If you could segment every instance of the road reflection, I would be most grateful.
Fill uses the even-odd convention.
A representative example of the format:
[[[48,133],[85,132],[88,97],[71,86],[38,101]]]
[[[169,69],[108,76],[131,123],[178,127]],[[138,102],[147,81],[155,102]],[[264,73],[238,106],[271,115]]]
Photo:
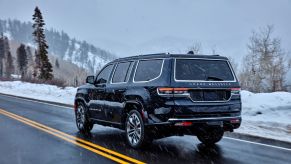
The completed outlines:
[[[123,131],[116,129],[108,129],[104,128],[100,129],[95,128],[92,133],[86,134],[76,133],[76,136],[87,140],[91,142],[107,148],[129,156],[149,163],[213,163],[239,163],[231,158],[225,157],[223,150],[219,144],[212,146],[207,146],[198,142],[196,138],[192,136],[178,137],[171,137],[154,141],[154,142],[141,149],[134,149],[127,145],[124,133]]]
[[[222,159],[222,154],[223,154],[221,149],[219,145],[213,145],[211,146],[205,145],[201,143],[197,145],[197,150],[196,150],[198,154],[202,156],[204,158],[215,160],[218,160],[219,161],[221,157]]]

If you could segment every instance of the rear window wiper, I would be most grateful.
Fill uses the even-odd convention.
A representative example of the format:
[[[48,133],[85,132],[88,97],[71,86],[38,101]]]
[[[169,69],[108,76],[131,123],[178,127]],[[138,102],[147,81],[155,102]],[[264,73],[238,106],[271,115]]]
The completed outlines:
[[[213,76],[208,76],[206,80],[209,81],[225,81],[223,79]]]

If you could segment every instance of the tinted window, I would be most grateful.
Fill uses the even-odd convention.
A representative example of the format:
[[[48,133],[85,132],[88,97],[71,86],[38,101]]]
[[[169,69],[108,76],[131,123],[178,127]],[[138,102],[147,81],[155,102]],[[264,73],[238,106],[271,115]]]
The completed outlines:
[[[103,69],[101,71],[98,75],[96,79],[96,83],[99,84],[103,83],[107,83],[108,80],[113,67],[113,65],[109,65],[107,66]]]
[[[216,81],[230,81],[234,80],[234,78],[230,68],[227,61],[221,60],[201,60],[197,59],[193,60],[189,59],[177,59],[176,62],[176,69],[175,78],[178,80],[195,80]]]
[[[131,62],[127,62],[125,63],[119,63],[116,68],[112,81],[112,83],[126,82],[127,80],[128,74],[129,76],[130,71],[131,67],[130,69]]]
[[[157,59],[155,60],[143,60],[139,61],[136,71],[134,80],[137,81],[148,81],[153,79],[159,76],[159,74],[160,74],[163,61],[162,59]]]

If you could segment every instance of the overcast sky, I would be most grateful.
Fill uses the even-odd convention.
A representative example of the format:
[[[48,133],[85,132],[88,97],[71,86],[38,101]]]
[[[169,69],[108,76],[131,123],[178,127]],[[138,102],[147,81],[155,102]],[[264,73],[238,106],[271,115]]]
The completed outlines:
[[[269,24],[273,24],[275,28],[274,36],[279,36],[282,40],[283,48],[287,51],[291,50],[291,0],[180,0],[81,0],[77,1],[71,0],[0,0],[0,19],[15,18],[24,21],[31,21],[31,16],[34,8],[37,4],[42,12],[46,23],[46,27],[65,31],[72,37],[79,39],[84,40],[122,56],[126,56],[130,55],[155,51],[161,52],[165,51],[182,52],[194,42],[201,42],[204,53],[211,53],[211,49],[216,49],[217,53],[224,55],[240,57],[247,53],[246,46],[251,32]]]

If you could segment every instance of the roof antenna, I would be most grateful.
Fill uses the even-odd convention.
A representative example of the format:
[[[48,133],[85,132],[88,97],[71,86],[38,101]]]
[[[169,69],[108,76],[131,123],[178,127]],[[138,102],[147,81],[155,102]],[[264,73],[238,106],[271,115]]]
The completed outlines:
[[[194,54],[194,52],[192,51],[190,51],[186,54]]]

